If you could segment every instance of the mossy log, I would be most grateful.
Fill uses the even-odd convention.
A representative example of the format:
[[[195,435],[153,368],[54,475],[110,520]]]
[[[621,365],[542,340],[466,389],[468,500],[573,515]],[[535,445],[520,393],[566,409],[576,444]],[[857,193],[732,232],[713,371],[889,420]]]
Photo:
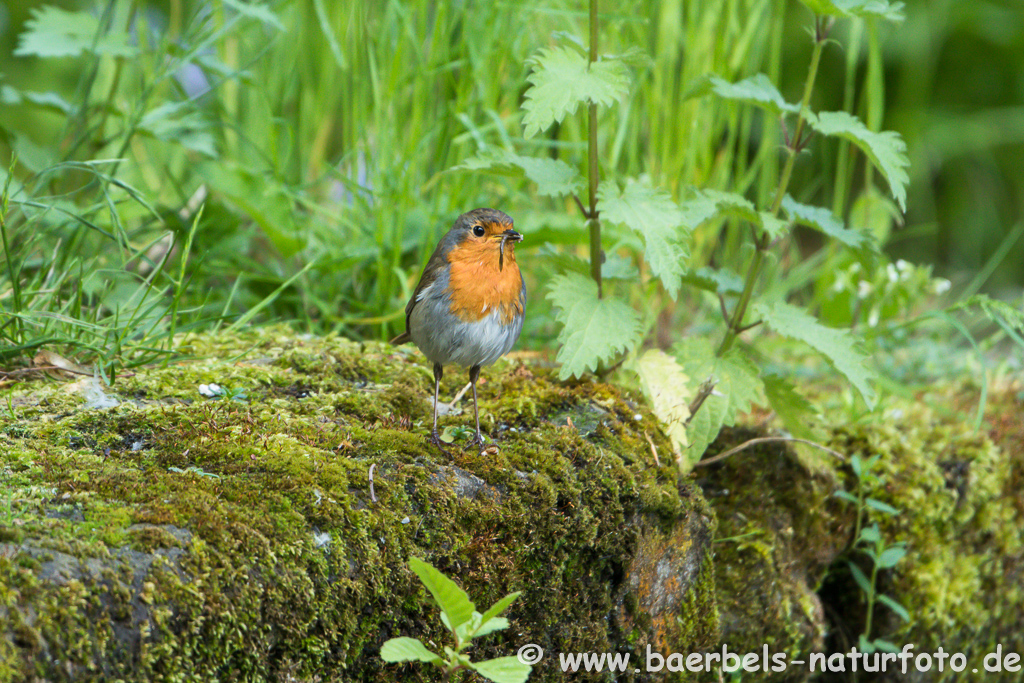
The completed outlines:
[[[427,444],[432,378],[427,362],[415,351],[336,339],[307,339],[279,329],[187,340],[181,349],[204,359],[136,370],[113,383],[34,381],[8,387],[0,457],[0,681],[177,680],[326,681],[433,680],[421,666],[384,665],[377,653],[386,638],[416,636],[438,650],[449,644],[428,594],[408,568],[408,557],[420,556],[456,580],[481,607],[516,589],[524,592],[509,612],[511,628],[483,638],[470,654],[475,659],[514,654],[524,643],[537,643],[548,653],[529,680],[563,681],[556,652],[627,652],[637,668],[615,675],[617,681],[666,680],[643,669],[647,647],[664,654],[720,651],[805,653],[840,648],[863,627],[863,597],[841,571],[852,531],[853,512],[832,494],[852,483],[844,465],[802,457],[780,446],[755,449],[679,478],[667,439],[640,400],[594,380],[560,383],[549,369],[508,360],[486,370],[480,388],[481,422],[500,447],[495,453],[460,448],[459,430],[449,456]],[[884,574],[883,589],[910,609],[910,624],[881,613],[879,631],[889,639],[955,645],[1021,642],[1021,520],[1020,457],[929,415],[916,416],[914,440],[885,424],[868,423],[835,431],[833,445],[844,452],[883,452],[892,458],[886,488],[873,494],[907,511],[882,526],[913,549],[904,563]],[[795,667],[755,679],[806,680],[810,674]],[[441,419],[446,426],[469,425],[473,413],[464,409]],[[441,388],[453,396],[466,379],[450,371]],[[218,399],[201,396],[197,386],[214,382],[227,391]],[[732,430],[715,447],[741,442],[749,434]],[[678,674],[680,680],[720,680],[713,674]],[[83,396],[93,402],[114,407],[83,408]]]

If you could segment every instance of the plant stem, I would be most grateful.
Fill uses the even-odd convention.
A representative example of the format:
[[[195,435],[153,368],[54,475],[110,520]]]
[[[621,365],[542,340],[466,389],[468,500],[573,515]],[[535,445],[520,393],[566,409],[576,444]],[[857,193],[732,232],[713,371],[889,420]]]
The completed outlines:
[[[821,17],[815,17],[815,39],[811,60],[795,129],[786,148],[788,156],[779,180],[777,191],[770,212],[773,216],[777,216],[790,181],[797,156],[803,144],[802,137],[806,123],[805,112],[809,110],[810,100],[814,85],[826,36]],[[742,324],[764,263],[765,254],[770,244],[769,234],[765,232],[756,240],[756,250],[745,280],[743,291],[730,319],[728,329],[716,354],[720,358],[729,350],[743,329]]]
[[[597,191],[599,180],[597,129],[597,104],[591,101],[588,107],[588,169],[589,191],[589,210],[588,221],[590,241],[590,257],[591,275],[597,285],[599,299],[603,296],[602,277],[601,227],[597,205]],[[590,36],[589,63],[593,64],[598,59],[598,0],[590,0],[589,7]]]

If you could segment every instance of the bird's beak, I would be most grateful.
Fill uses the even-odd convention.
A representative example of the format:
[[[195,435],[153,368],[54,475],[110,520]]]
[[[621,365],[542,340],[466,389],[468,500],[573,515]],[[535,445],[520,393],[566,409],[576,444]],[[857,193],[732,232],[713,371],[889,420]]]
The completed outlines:
[[[507,241],[518,242],[523,241],[523,236],[512,228],[505,230],[502,234],[499,249],[499,270],[503,270],[503,258],[505,245]]]

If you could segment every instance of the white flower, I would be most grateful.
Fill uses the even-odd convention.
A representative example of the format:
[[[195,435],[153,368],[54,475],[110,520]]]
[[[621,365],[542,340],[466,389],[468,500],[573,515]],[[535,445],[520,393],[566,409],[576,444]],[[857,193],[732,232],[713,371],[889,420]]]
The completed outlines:
[[[871,282],[867,280],[860,280],[858,283],[857,294],[860,299],[865,299],[871,294],[873,290],[873,286]]]
[[[895,283],[899,278],[899,274],[892,263],[888,264],[886,269],[887,275],[889,281]]]
[[[933,290],[935,294],[940,295],[946,292],[951,288],[951,284],[950,280],[943,278],[935,278],[932,283]]]

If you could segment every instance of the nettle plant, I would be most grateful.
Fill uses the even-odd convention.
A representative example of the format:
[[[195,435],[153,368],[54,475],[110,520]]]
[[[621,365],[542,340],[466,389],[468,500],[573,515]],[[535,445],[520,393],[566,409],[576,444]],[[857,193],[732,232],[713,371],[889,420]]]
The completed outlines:
[[[899,214],[905,209],[908,160],[899,134],[874,130],[848,112],[814,112],[809,108],[822,54],[836,20],[856,18],[873,22],[902,20],[902,3],[874,0],[800,0],[813,14],[811,59],[800,103],[789,103],[767,76],[760,74],[732,83],[711,74],[690,88],[690,96],[714,96],[759,109],[779,120],[784,141],[777,186],[768,205],[760,206],[737,192],[692,188],[681,202],[643,178],[599,178],[597,112],[628,96],[633,69],[648,59],[635,49],[619,55],[598,54],[597,0],[590,0],[590,48],[571,36],[562,47],[542,48],[529,60],[531,84],[522,103],[524,135],[527,139],[575,114],[582,104],[588,119],[587,159],[578,167],[557,159],[521,155],[510,149],[485,149],[458,168],[522,171],[542,195],[572,199],[586,220],[589,234],[589,262],[559,255],[566,268],[549,283],[547,297],[558,311],[561,378],[617,367],[633,372],[672,439],[680,469],[688,472],[723,427],[731,424],[754,403],[769,404],[796,437],[809,437],[814,408],[783,375],[762,372],[752,359],[753,349],[739,342],[745,331],[763,324],[780,335],[808,344],[845,377],[869,408],[874,406],[873,374],[853,332],[824,325],[806,309],[784,301],[784,295],[765,286],[767,262],[776,260],[771,253],[798,224],[823,234],[841,249],[870,262],[880,251],[869,230],[850,229],[830,209],[799,203],[788,193],[796,159],[809,145],[838,140],[854,145],[886,181]],[[718,299],[724,323],[718,340],[693,337],[675,344],[669,352],[641,349],[656,316],[631,304],[643,300],[652,284],[641,282],[636,269],[623,268],[614,253],[606,259],[602,243],[602,226],[618,229],[616,247],[642,244],[643,261],[652,281],[674,300],[684,284],[705,290]],[[743,277],[690,262],[689,241],[695,228],[733,221],[750,228],[749,256]],[[876,197],[869,171],[866,195]]]

